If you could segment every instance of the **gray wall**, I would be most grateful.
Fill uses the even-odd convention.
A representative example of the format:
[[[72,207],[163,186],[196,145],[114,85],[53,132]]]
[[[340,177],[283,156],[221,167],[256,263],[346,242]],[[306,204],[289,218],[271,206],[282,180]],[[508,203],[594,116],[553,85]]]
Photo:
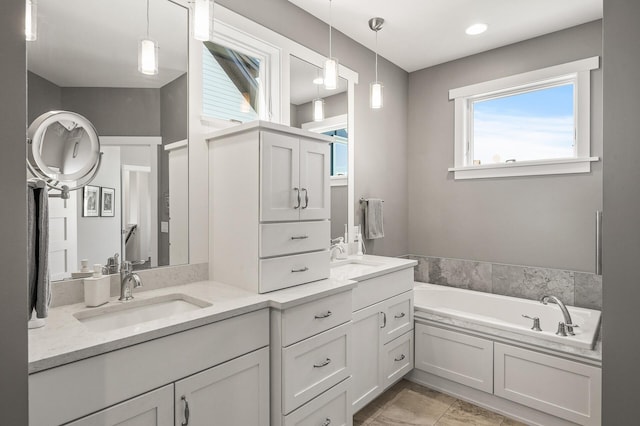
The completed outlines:
[[[162,143],[165,145],[188,138],[188,77],[186,73],[159,89],[160,91],[160,110]],[[169,250],[169,233],[161,233],[161,222],[169,222],[169,210],[164,196],[169,194],[169,177],[168,152],[161,146],[158,153],[158,195],[158,259],[159,265],[168,265],[170,261]]]
[[[161,136],[160,115],[160,90],[156,89],[132,88],[75,88],[67,87],[62,89],[62,104],[65,109],[77,112],[83,115],[93,123],[100,135],[105,136]]]
[[[49,111],[62,109],[62,89],[53,83],[32,72],[28,72],[27,78],[28,94],[28,123],[30,123],[36,118],[42,114]]]
[[[606,0],[604,4],[604,132],[605,146],[603,232],[603,258],[604,304],[605,318],[603,324],[603,425],[625,425],[637,423],[640,395],[638,391],[640,342],[635,329],[638,317],[638,304],[640,300],[640,287],[638,283],[638,260],[640,256],[640,193],[637,186],[640,181],[640,141],[640,121],[637,116],[640,109],[640,85],[638,81],[640,34],[640,3],[635,0]]]
[[[348,112],[348,95],[347,92],[345,92],[324,98],[325,104],[325,117],[327,118],[345,114]],[[313,121],[313,111],[312,102],[307,103],[297,106],[293,105],[291,109],[295,108],[296,113],[291,118],[291,127],[301,127],[302,124]]]
[[[408,73],[383,58],[379,58],[379,77],[385,87],[385,107],[381,110],[370,110],[369,105],[369,83],[374,80],[374,53],[335,30],[333,53],[341,63],[359,73],[359,83],[355,89],[355,130],[356,142],[355,165],[355,209],[360,209],[357,200],[360,196],[385,198],[385,238],[368,244],[367,248],[369,253],[392,256],[406,254],[408,249],[407,206],[407,107]],[[244,0],[219,0],[218,3],[324,55],[328,55],[328,28],[326,24],[285,0],[264,0],[251,2]],[[364,21],[360,25],[366,26],[368,22]],[[357,214],[356,222],[360,221]]]
[[[601,22],[598,21],[411,73],[409,77],[409,230],[409,250],[411,254],[593,272],[594,268],[594,212],[602,208],[602,162],[592,163],[592,173],[583,174],[455,181],[447,169],[454,165],[454,103],[447,98],[450,89],[602,54]],[[602,70],[594,70],[592,74],[591,129],[591,155],[602,157]],[[388,143],[392,147],[395,139],[389,138]]]
[[[27,329],[26,204],[25,162],[26,150],[25,136],[26,124],[26,81],[24,27],[25,0],[2,0],[0,4],[0,91],[1,95],[0,110],[0,147],[2,145],[0,190],[4,199],[0,217],[0,233],[2,237],[0,248],[2,279],[0,286],[0,341],[2,345],[0,352],[0,410],[3,425],[28,425],[27,350]]]
[[[331,186],[331,238],[333,239],[344,235],[344,226],[347,222],[348,192],[348,188],[345,184],[344,186]]]

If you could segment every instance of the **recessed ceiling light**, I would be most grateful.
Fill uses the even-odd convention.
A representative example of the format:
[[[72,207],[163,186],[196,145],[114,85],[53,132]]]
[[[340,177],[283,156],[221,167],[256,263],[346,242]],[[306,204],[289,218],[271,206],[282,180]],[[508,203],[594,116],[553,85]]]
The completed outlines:
[[[324,79],[321,77],[317,77],[313,80],[313,84],[318,85],[320,85],[324,84]]]
[[[478,35],[483,33],[487,30],[488,26],[486,24],[482,23],[479,23],[471,25],[465,31],[467,35]]]

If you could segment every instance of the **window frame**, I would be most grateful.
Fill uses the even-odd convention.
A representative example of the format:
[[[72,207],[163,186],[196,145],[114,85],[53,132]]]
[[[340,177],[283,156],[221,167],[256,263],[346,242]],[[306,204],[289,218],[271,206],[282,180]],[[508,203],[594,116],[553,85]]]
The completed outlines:
[[[599,68],[599,56],[589,58],[489,81],[449,90],[449,99],[454,101],[455,116],[454,143],[454,167],[449,168],[448,172],[454,172],[454,179],[467,179],[574,173],[586,173],[591,171],[591,162],[600,160],[590,156],[590,99],[590,71]],[[507,95],[513,95],[556,86],[567,83],[574,83],[574,100],[575,144],[573,157],[481,165],[473,165],[473,141],[472,137],[473,115],[472,105],[474,101],[489,99]]]
[[[317,122],[309,122],[301,124],[301,128],[307,130],[314,132],[319,133],[346,128],[348,129],[348,113],[335,116],[326,118],[327,119]],[[330,186],[347,186],[349,177],[351,170],[350,168],[352,163],[348,160],[347,175],[338,175],[330,177]],[[350,136],[347,140],[346,144],[348,148],[348,155],[349,159],[353,155],[351,150],[349,149],[351,144],[351,139]]]

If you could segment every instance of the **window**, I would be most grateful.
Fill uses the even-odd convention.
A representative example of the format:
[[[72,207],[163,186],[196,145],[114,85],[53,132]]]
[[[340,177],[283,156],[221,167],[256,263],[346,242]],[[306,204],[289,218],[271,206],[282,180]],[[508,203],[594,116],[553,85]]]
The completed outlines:
[[[599,57],[596,57],[457,89],[450,90],[450,99],[455,99],[455,167],[448,169],[454,172],[456,179],[589,172],[591,162],[599,159],[590,156],[590,70],[598,68]]]
[[[347,176],[348,164],[348,140],[347,129],[339,129],[325,132],[323,134],[333,137],[335,141],[330,144],[331,148],[331,177],[343,177]]]

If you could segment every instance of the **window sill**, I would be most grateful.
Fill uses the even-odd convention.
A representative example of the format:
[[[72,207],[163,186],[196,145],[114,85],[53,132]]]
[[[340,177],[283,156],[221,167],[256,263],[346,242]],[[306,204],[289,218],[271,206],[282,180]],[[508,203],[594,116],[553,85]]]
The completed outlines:
[[[591,170],[591,162],[599,161],[599,157],[586,157],[582,158],[576,158],[538,161],[524,161],[520,162],[458,167],[452,167],[447,170],[454,173],[455,180],[468,179],[474,179],[506,177],[545,175],[581,173],[589,173]]]
[[[330,186],[347,186],[348,184],[348,179],[346,175],[342,175],[338,176],[332,176],[330,180]]]

